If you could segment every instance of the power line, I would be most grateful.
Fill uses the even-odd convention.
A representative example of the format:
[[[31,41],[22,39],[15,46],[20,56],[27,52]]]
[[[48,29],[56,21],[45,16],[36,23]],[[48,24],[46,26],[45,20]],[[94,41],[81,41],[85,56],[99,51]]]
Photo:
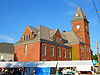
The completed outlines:
[[[95,4],[94,0],[92,0],[92,2],[94,6],[96,13],[99,21],[100,23],[100,17],[98,13],[99,12],[100,12],[100,11],[97,10],[96,4]]]
[[[98,44],[98,40],[96,43],[97,53],[99,65],[99,73],[100,71],[100,62],[99,51]],[[94,0],[92,0],[96,13],[98,17],[99,22],[100,24],[100,16],[99,16],[97,8],[95,3]]]

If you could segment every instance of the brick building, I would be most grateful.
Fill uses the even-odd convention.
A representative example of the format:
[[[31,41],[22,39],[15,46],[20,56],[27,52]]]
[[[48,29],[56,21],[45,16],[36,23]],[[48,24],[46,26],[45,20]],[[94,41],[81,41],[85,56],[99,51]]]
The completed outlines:
[[[53,30],[41,25],[39,27],[35,28],[31,27],[32,26],[27,26],[23,34],[22,35],[21,39],[17,42],[16,41],[15,48],[14,52],[15,54],[15,61],[56,61],[61,60],[59,61],[74,60],[90,60],[91,58],[91,53],[90,42],[89,27],[89,23],[86,17],[86,14],[84,14],[79,5],[78,7],[71,22],[72,24],[72,31],[66,32],[61,33],[59,29]]]

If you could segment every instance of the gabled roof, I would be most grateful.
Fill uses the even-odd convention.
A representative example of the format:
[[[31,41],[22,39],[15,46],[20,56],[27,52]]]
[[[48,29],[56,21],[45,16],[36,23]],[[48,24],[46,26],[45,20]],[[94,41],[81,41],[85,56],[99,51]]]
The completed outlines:
[[[18,44],[22,45],[20,44],[25,44],[39,41],[42,39],[46,40],[51,41],[53,42],[52,38],[53,36],[57,31],[58,30],[60,29],[53,30],[41,25],[40,26],[36,28],[32,28],[34,27],[29,26],[30,30],[37,33],[37,35],[34,39],[26,41],[21,42],[17,42],[16,45]],[[78,43],[83,42],[77,35],[74,31],[71,31],[67,32],[61,33],[61,37],[66,41],[68,40],[69,41],[62,44],[65,45],[70,46],[70,44],[77,44],[75,43],[80,44]]]
[[[72,17],[72,21],[71,22],[79,20],[83,20],[83,19],[87,20],[86,15],[82,10],[80,6],[78,6],[73,18]]]
[[[33,34],[37,34],[37,29],[32,27],[33,26],[28,26],[28,27],[32,33],[33,32],[35,33]]]
[[[62,37],[67,40],[69,40],[67,41],[71,44],[80,43],[78,42],[83,42],[76,34],[74,31],[68,31],[70,32],[66,32],[62,33]]]
[[[35,38],[34,39],[21,42],[17,42],[16,45],[20,45],[34,42],[40,41],[40,39],[43,39],[50,40],[50,36],[49,38],[50,33],[48,33],[52,30],[42,25],[38,26],[40,27],[34,28],[32,26],[28,26],[32,32],[36,32],[37,33]]]
[[[50,37],[53,37],[56,33],[56,32],[60,30],[58,29],[54,30],[51,30],[50,33]]]
[[[10,43],[0,43],[0,53],[5,53],[3,54],[9,53],[13,54],[14,52],[14,44]]]
[[[44,26],[41,25],[37,28],[39,28],[40,35],[40,39],[43,39],[50,40],[50,31],[52,30]]]
[[[79,5],[74,15],[79,14],[79,16],[84,18],[84,14],[80,6]]]
[[[57,31],[57,29],[55,30],[50,31],[50,37],[52,37]]]

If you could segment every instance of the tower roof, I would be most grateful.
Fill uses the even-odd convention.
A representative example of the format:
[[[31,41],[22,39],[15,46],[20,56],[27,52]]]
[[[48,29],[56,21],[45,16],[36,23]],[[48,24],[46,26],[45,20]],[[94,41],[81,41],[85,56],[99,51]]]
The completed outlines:
[[[80,4],[77,8],[73,18],[72,17],[72,21],[71,22],[79,20],[81,20],[85,19],[86,21],[86,15],[82,10],[80,6]]]

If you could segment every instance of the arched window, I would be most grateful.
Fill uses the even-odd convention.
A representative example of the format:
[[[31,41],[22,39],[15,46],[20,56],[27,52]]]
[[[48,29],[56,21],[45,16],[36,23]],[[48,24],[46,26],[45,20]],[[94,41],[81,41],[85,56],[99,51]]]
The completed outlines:
[[[54,46],[51,46],[51,56],[54,56]]]
[[[28,34],[28,39],[30,39],[30,34]]]
[[[28,53],[28,45],[25,45],[24,54],[27,55]]]
[[[6,55],[2,54],[1,56],[1,60],[4,60],[4,56]]]
[[[46,56],[46,45],[44,43],[42,46],[42,51],[41,52],[42,56]]]
[[[80,47],[81,53],[84,53],[84,47]]]
[[[64,58],[66,58],[66,50],[64,48]]]
[[[61,55],[61,53],[60,55],[61,51],[60,48],[57,48],[58,53],[58,57],[62,56]]]

